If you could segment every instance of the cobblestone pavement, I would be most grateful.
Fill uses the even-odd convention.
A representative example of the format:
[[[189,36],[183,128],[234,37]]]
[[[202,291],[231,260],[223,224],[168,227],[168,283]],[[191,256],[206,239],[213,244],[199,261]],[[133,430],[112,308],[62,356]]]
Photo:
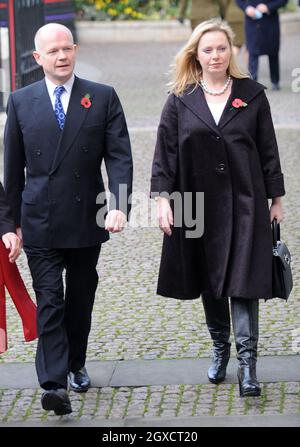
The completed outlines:
[[[73,411],[72,415],[61,417],[62,420],[73,420],[122,419],[129,416],[133,418],[152,418],[156,417],[173,418],[203,416],[262,415],[275,415],[294,414],[300,411],[300,382],[280,382],[264,384],[262,388],[262,396],[254,398],[240,398],[237,384],[225,384],[217,386],[211,384],[203,385],[171,385],[165,386],[102,388],[91,388],[87,394],[70,393]],[[0,421],[4,422],[19,421],[49,421],[59,419],[52,412],[42,411],[40,407],[40,392],[36,389],[21,390],[17,389],[5,389],[0,391]]]
[[[88,360],[192,358],[209,357],[211,346],[200,300],[182,302],[178,300],[164,298],[156,296],[156,283],[159,264],[162,236],[158,228],[127,228],[123,234],[112,235],[111,240],[103,246],[98,269],[100,278],[93,317],[88,354]],[[181,45],[181,43],[100,44],[81,48],[79,53],[78,74],[102,82],[114,85],[122,101],[130,129],[134,160],[134,191],[148,195],[151,164],[155,141],[155,132],[162,106],[166,98],[165,75],[172,57]],[[282,414],[299,412],[299,383],[265,383],[261,398],[243,399],[238,398],[237,385],[161,386],[92,389],[85,395],[71,394],[74,409],[73,418],[121,418],[127,416],[177,416],[243,414]],[[282,237],[287,243],[293,256],[294,289],[288,303],[278,299],[267,302],[261,301],[260,312],[260,331],[259,352],[261,356],[266,355],[296,354],[300,344],[300,275],[299,264],[300,216],[299,208],[300,180],[298,169],[300,128],[298,107],[299,95],[291,92],[292,71],[295,66],[294,58],[300,43],[300,36],[286,36],[282,44],[282,90],[278,92],[268,92],[275,123],[280,126],[277,133],[286,185],[287,195],[284,201],[286,219],[282,227]],[[53,418],[51,414],[40,412],[39,390],[2,389],[0,393],[0,421]],[[7,303],[9,338],[9,350],[0,357],[0,362],[33,362],[36,342],[24,343],[20,321],[9,297]],[[34,297],[25,258],[22,254],[18,264],[29,291]],[[261,82],[269,86],[268,71],[264,57],[261,64]]]

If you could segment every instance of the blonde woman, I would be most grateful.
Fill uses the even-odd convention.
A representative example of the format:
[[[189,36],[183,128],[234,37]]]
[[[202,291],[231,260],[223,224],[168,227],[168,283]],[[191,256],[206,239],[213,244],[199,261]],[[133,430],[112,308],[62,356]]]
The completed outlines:
[[[194,299],[202,295],[207,324],[213,343],[213,362],[208,372],[208,378],[213,383],[224,381],[230,354],[230,325],[229,298],[239,366],[238,375],[241,396],[259,396],[261,391],[256,376],[256,368],[258,333],[258,300],[272,297],[272,249],[271,222],[275,217],[279,222],[284,217],[280,198],[285,192],[278,151],[269,105],[263,86],[252,80],[238,69],[232,52],[233,32],[227,24],[215,18],[198,25],[187,43],[176,56],[169,95],[163,110],[159,126],[152,170],[151,188],[152,196],[157,199],[159,226],[165,232],[158,283],[158,294],[181,299]],[[194,218],[197,211],[196,192],[204,192],[204,231],[202,237],[187,237],[189,210]],[[173,225],[176,212],[175,201],[162,196],[179,192],[183,199],[184,218],[181,225]],[[189,208],[185,193],[191,193],[192,200]],[[273,199],[269,210],[268,199]]]

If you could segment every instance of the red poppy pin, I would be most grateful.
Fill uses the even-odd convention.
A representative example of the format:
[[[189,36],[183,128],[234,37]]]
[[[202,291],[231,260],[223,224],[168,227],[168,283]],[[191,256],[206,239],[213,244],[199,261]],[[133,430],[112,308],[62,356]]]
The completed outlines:
[[[92,104],[90,100],[90,94],[87,93],[81,100],[81,105],[85,108],[90,108]]]
[[[247,107],[248,104],[239,98],[235,98],[232,102],[232,107],[237,109],[243,107]]]

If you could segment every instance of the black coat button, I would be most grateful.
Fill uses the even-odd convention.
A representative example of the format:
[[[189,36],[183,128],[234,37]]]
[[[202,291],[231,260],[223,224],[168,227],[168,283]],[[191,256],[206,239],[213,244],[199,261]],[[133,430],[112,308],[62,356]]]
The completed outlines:
[[[74,174],[75,178],[78,179],[80,178],[80,175],[78,171],[75,171]]]
[[[75,198],[77,202],[81,202],[81,200],[80,196],[76,196]]]
[[[88,147],[84,146],[83,145],[82,149],[86,154],[88,151]]]
[[[224,170],[225,172],[226,167],[224,163],[220,163],[218,167],[219,171],[223,172]]]
[[[41,151],[39,150],[37,150],[36,153],[39,157],[41,155]]]

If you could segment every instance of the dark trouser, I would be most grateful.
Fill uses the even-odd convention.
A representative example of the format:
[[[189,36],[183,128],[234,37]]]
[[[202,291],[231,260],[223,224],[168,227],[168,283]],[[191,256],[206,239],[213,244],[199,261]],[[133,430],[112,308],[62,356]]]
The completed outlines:
[[[279,54],[277,53],[278,54],[273,54],[268,56],[269,58],[269,63],[271,82],[274,84],[278,84],[280,79],[279,72]],[[259,55],[250,54],[249,55],[249,66],[248,68],[250,73],[253,80],[257,80],[258,78]]]
[[[67,389],[67,375],[69,371],[75,371],[84,366],[85,362],[88,339],[91,325],[91,316],[98,280],[96,267],[100,252],[101,245],[91,247],[74,249],[53,249],[24,246],[33,280],[33,286],[36,295],[38,311],[38,333],[39,337],[36,358],[36,367],[40,386],[47,390],[53,382]],[[66,270],[65,287],[65,295],[64,291],[62,274],[64,269]]]

